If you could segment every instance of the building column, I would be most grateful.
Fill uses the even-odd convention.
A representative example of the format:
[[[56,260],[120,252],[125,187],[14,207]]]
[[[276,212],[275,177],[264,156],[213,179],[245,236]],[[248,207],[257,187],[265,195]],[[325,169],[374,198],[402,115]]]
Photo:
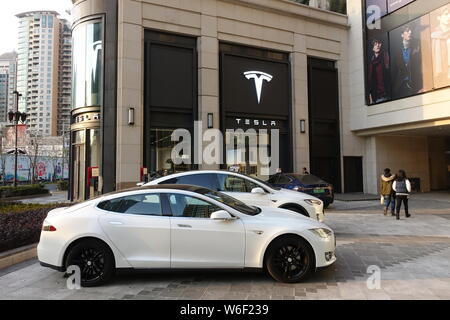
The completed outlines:
[[[118,47],[118,70],[117,111],[116,174],[116,187],[118,190],[135,186],[140,180],[140,169],[142,165],[144,114],[143,88],[144,78],[143,70],[144,62],[143,52],[144,34],[142,26],[142,4],[131,0],[121,0],[119,4]],[[129,108],[134,108],[134,116],[135,122],[133,126],[128,124],[128,113]]]
[[[291,55],[292,89],[292,98],[293,110],[292,114],[293,154],[293,166],[294,172],[301,172],[303,167],[306,167],[310,171],[309,128],[308,99],[308,69],[306,49],[306,36],[299,34],[294,34],[294,51]],[[301,133],[300,128],[300,121],[305,119],[305,133]]]
[[[206,0],[202,2],[201,29],[201,35],[198,41],[198,118],[203,121],[202,127],[203,131],[207,130],[207,114],[212,112],[214,129],[220,129],[219,87],[219,45],[217,37],[217,18],[216,14],[217,6],[216,2]],[[199,169],[218,169],[219,165],[200,164]],[[203,143],[203,148],[210,143]]]

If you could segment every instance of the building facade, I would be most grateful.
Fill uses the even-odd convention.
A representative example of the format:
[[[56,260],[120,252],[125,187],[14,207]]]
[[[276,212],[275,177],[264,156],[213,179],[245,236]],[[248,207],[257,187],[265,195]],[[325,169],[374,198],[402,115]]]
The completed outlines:
[[[389,107],[369,106],[365,98],[365,72],[363,19],[364,5],[358,1],[348,1],[346,14],[342,11],[346,4],[339,1],[241,0],[202,0],[180,1],[144,0],[73,0],[73,42],[74,46],[71,169],[71,195],[74,200],[87,198],[97,193],[130,187],[142,180],[146,171],[162,174],[192,169],[227,168],[232,155],[239,152],[238,147],[222,153],[224,165],[173,163],[170,153],[175,143],[169,139],[174,130],[180,128],[195,136],[197,120],[201,120],[202,130],[214,128],[224,133],[230,129],[279,129],[280,168],[284,171],[300,172],[303,167],[333,184],[337,192],[376,192],[380,169],[389,165],[394,170],[403,168],[420,180],[422,191],[429,190],[430,180],[429,170],[413,172],[406,162],[416,150],[399,138],[386,138],[385,132],[378,137],[373,128],[399,126],[414,121],[401,115],[407,102],[388,102],[401,105],[388,117],[382,115]],[[250,163],[247,157],[238,164],[242,172],[259,175],[260,163]],[[442,101],[438,108],[445,109],[450,100],[445,89],[431,95]],[[195,157],[194,153],[206,149],[204,144],[196,147],[193,153],[180,155],[186,159]],[[398,149],[398,144],[405,149],[405,155],[382,156]],[[441,162],[445,150],[437,150]],[[389,143],[393,145],[391,151],[384,149]],[[449,117],[448,108],[440,113]],[[270,142],[270,135],[261,138]]]
[[[17,89],[22,95],[19,105],[19,111],[28,113],[28,130],[47,136],[56,136],[68,128],[70,122],[71,70],[71,36],[69,24],[66,20],[58,18],[58,13],[53,11],[34,11],[19,14],[18,49]]]
[[[347,163],[349,173],[356,160],[362,167],[362,183],[364,191],[376,194],[379,187],[379,177],[385,167],[395,171],[403,168],[413,183],[416,190],[423,192],[450,189],[450,6],[447,0],[406,0],[400,1],[368,0],[366,1],[348,1],[348,11],[359,14],[349,14],[349,20],[351,27],[349,33],[349,59],[352,63],[349,71],[349,91],[350,99],[348,105],[343,107],[343,136],[344,164]],[[381,15],[381,19],[373,20],[374,14]],[[378,26],[372,23],[380,22]],[[350,157],[347,161],[344,156]]]

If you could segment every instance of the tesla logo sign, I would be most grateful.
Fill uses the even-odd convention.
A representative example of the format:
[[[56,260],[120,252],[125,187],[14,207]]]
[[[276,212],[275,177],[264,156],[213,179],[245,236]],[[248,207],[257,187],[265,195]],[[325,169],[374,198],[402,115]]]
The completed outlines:
[[[248,72],[244,72],[244,75],[248,80],[253,79],[255,84],[256,91],[258,103],[259,104],[260,102],[262,90],[263,81],[265,80],[265,81],[269,82],[272,80],[273,76],[269,74],[259,71],[246,71]]]

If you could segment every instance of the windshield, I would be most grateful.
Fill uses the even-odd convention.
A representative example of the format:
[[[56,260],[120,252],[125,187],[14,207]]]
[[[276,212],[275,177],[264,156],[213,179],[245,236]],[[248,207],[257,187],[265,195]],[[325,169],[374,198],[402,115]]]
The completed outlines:
[[[275,190],[281,190],[281,188],[279,187],[277,187],[267,182],[253,176],[248,176],[250,175],[239,173],[245,176],[255,180],[267,187],[268,187]]]
[[[244,214],[253,216],[258,214],[262,211],[259,208],[255,207],[251,207],[240,201],[232,197],[226,195],[222,193],[206,189],[202,189],[199,193],[224,204]]]

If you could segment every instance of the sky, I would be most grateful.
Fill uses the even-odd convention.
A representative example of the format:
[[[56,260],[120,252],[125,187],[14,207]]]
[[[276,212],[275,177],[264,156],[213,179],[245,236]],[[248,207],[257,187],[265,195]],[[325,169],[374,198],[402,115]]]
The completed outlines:
[[[0,34],[0,54],[14,50],[17,46],[17,32],[18,18],[15,17],[16,14],[28,11],[47,10],[57,11],[61,16],[63,18],[70,20],[70,16],[66,12],[66,10],[70,10],[72,6],[72,0],[0,0],[0,30],[2,30]]]

